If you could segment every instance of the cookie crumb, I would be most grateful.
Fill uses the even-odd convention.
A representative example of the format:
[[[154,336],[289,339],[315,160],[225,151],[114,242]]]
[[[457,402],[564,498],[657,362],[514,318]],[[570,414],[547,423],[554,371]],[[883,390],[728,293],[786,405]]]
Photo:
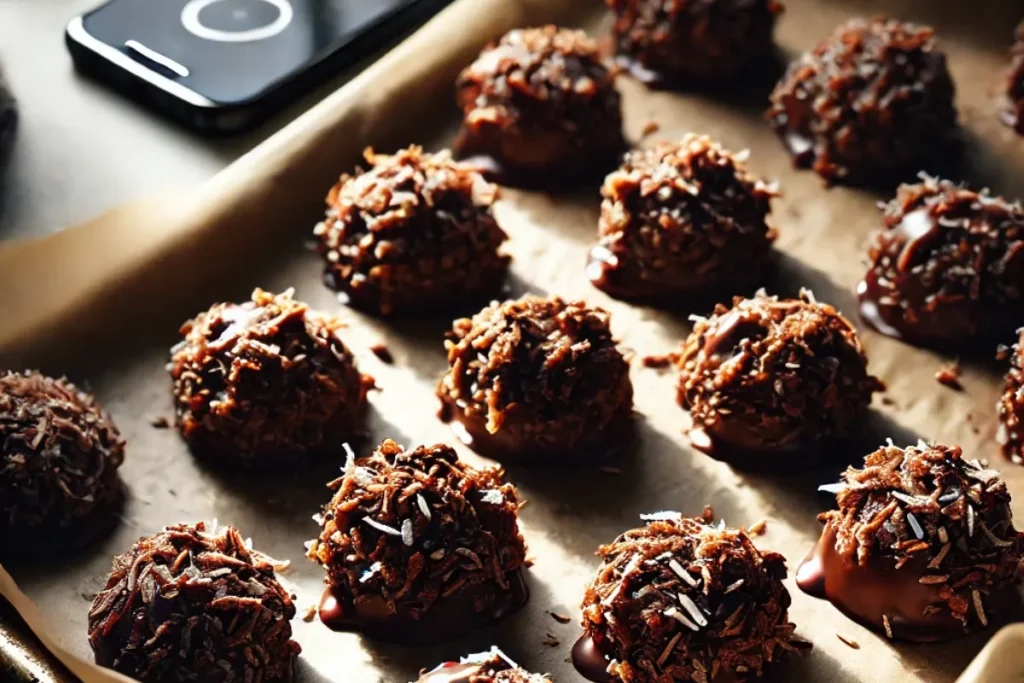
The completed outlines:
[[[611,466],[601,466],[597,469],[605,474],[616,476],[621,475],[621,469],[617,467]]]
[[[853,649],[860,649],[860,645],[855,640],[849,639],[838,633],[836,633],[837,638],[842,642],[848,646]]]
[[[641,131],[641,136],[644,137],[651,135],[657,132],[661,129],[660,123],[654,120],[649,120],[643,127]]]
[[[945,366],[935,373],[935,378],[939,383],[956,390],[960,392],[963,388],[959,380],[960,365],[958,361],[954,361],[950,364]]]
[[[559,640],[551,634],[547,633],[544,641],[542,641],[542,644],[549,647],[557,647],[561,644]]]
[[[641,360],[644,367],[657,369],[669,367],[672,363],[673,359],[671,354],[653,354],[649,355],[643,356]]]
[[[316,605],[311,605],[307,607],[307,608],[302,618],[303,622],[308,623],[313,621],[317,612],[317,608]]]
[[[150,425],[155,428],[162,429],[166,429],[170,427],[170,421],[166,417],[162,416],[151,418]]]
[[[370,347],[370,349],[379,360],[391,366],[394,362],[394,358],[389,349],[384,343],[378,343]]]
[[[567,615],[551,611],[548,612],[553,619],[562,624],[569,624],[572,618]]]
[[[760,536],[765,533],[767,524],[766,520],[762,519],[751,526],[747,531],[749,535],[754,536]]]

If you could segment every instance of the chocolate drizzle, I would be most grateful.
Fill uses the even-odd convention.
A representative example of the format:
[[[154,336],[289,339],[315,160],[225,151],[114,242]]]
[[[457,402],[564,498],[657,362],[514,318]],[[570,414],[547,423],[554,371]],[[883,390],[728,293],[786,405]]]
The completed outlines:
[[[902,186],[893,200],[884,207],[884,228],[875,235],[869,254],[871,265],[858,289],[861,317],[882,333],[919,345],[954,349],[989,348],[1012,334],[1024,312],[1024,212],[1018,204],[945,181],[923,176],[920,183]]]

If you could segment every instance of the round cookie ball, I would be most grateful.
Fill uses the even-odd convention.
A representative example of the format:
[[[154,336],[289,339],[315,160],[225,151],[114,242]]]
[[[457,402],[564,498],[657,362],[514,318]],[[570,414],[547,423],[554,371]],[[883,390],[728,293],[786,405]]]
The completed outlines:
[[[708,81],[733,78],[746,68],[756,67],[759,61],[770,60],[774,55],[773,32],[776,18],[783,10],[783,5],[775,0],[605,0],[614,16],[613,33],[619,60],[641,81],[653,85],[662,85],[691,80]]]
[[[20,558],[55,553],[65,555],[107,530],[116,519],[124,496],[123,486],[117,472],[124,460],[125,443],[110,417],[90,394],[80,390],[65,379],[54,379],[35,372],[0,372],[0,557]]]
[[[602,186],[603,199],[599,223],[600,240],[590,253],[586,274],[593,284],[618,299],[654,299],[668,304],[683,299],[709,299],[721,294],[734,295],[756,284],[768,259],[775,232],[766,222],[772,198],[778,195],[775,187],[753,177],[744,164],[745,157],[728,152],[707,137],[688,134],[679,142],[661,142],[651,150],[629,152],[621,168],[608,176]]]
[[[342,322],[309,309],[304,303],[293,300],[291,290],[277,296],[257,288],[248,303],[218,303],[180,328],[185,339],[173,348],[168,369],[172,377],[178,429],[195,454],[218,461],[261,468],[291,468],[303,457],[337,453],[344,442],[363,434],[367,391],[373,387],[373,379],[358,372],[352,355],[338,335]]]
[[[270,683],[293,681],[294,660],[302,649],[292,638],[291,620],[296,613],[292,598],[277,580],[274,561],[250,547],[234,527],[211,528],[202,523],[172,525],[151,536],[142,538],[125,553],[114,558],[104,589],[95,596],[88,618],[89,640],[97,663],[145,683],[178,683],[186,680],[201,683],[260,680]]]
[[[386,316],[454,309],[466,301],[478,305],[500,289],[511,259],[498,251],[507,237],[494,219],[493,208],[499,189],[467,166],[454,162],[447,151],[429,155],[414,145],[393,155],[382,155],[366,150],[367,170],[343,175],[327,196],[328,215],[313,231],[325,260],[325,285],[337,291],[344,302],[372,313]]]
[[[528,672],[520,667],[496,647],[490,651],[462,658],[459,662],[447,662],[428,672],[423,673],[419,679],[419,683],[552,683],[547,676]]]
[[[1019,333],[1018,342],[1009,349],[1001,348],[1001,352],[1009,356],[1010,366],[1006,374],[1004,391],[997,404],[997,411],[999,419],[999,426],[996,437],[1004,456],[1015,464],[1024,464],[1024,328]]]
[[[643,527],[626,532],[598,551],[603,561],[593,581],[587,586],[582,605],[584,635],[573,649],[574,664],[584,677],[600,682],[662,683],[666,681],[716,681],[754,678],[786,652],[807,646],[793,638],[794,625],[787,620],[791,597],[782,582],[786,575],[785,559],[777,553],[759,551],[743,531],[708,524],[709,520],[684,518],[674,513],[658,513]]]
[[[967,189],[948,181],[922,176],[921,183],[901,186],[895,198],[884,207],[884,228],[876,234],[869,250],[870,267],[858,288],[861,318],[882,333],[920,345],[956,349],[992,345],[1011,336],[1024,319],[1024,211],[1018,203]]]
[[[797,585],[804,591],[829,601],[850,617],[893,638],[922,642],[951,639],[986,626],[1013,593],[1024,569],[1024,536],[1013,527],[1009,493],[998,473],[963,457],[960,447],[922,444],[902,449],[890,443],[866,457],[863,469],[848,468],[839,483],[824,486],[820,489],[836,495],[838,508],[818,516],[825,525],[822,537],[797,571]]]
[[[527,296],[516,301],[494,302],[471,319],[456,320],[446,343],[449,369],[437,388],[444,420],[450,421],[460,439],[479,452],[500,460],[553,465],[600,461],[623,446],[631,433],[633,393],[628,364],[618,349],[609,328],[610,316],[606,311],[556,297]]]
[[[463,70],[456,82],[456,100],[463,113],[463,126],[455,148],[459,155],[507,184],[532,185],[554,182],[560,183],[605,172],[625,148],[620,98],[615,86],[616,72],[601,62],[596,43],[581,31],[550,27],[515,29],[487,47],[473,64]]]
[[[525,545],[518,527],[518,491],[504,480],[500,467],[475,469],[460,462],[453,448],[440,444],[409,451],[387,439],[371,456],[358,459],[350,452],[342,477],[331,483],[336,493],[317,518],[321,526],[320,536],[308,544],[308,557],[325,568],[327,587],[320,609],[321,620],[332,629],[360,632],[379,640],[423,645],[457,638],[520,609],[529,597],[524,579]]]
[[[772,93],[767,118],[799,167],[813,169],[829,183],[877,184],[918,171],[924,161],[938,156],[957,129],[957,113],[953,103],[955,89],[946,65],[945,55],[936,48],[932,28],[890,19],[850,19],[816,47],[792,63]]]
[[[1005,91],[1005,101],[1000,112],[1000,118],[1004,123],[1012,128],[1020,135],[1024,135],[1024,22],[1017,27],[1015,42],[1010,51],[1011,61],[1006,74]]]
[[[787,460],[763,456],[796,455],[814,443],[852,436],[871,400],[872,393],[881,390],[882,384],[867,372],[867,361],[853,326],[830,305],[819,303],[805,290],[799,299],[782,299],[760,292],[751,299],[736,297],[731,308],[720,304],[709,318],[698,318],[675,361],[679,370],[678,403],[689,412],[693,423],[689,438],[694,447],[716,457],[744,464],[781,465]]]

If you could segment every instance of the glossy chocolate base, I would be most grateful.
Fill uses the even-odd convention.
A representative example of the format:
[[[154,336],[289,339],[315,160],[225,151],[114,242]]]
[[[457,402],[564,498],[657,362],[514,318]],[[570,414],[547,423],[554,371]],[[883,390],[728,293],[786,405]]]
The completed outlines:
[[[763,268],[749,269],[740,274],[732,270],[723,275],[712,274],[704,276],[695,275],[690,272],[678,273],[657,282],[642,278],[636,270],[620,264],[622,257],[612,253],[605,246],[598,244],[589,251],[585,272],[588,280],[596,287],[616,299],[634,303],[649,304],[666,309],[681,308],[708,308],[719,302],[729,301],[735,295],[753,293],[764,274]]]
[[[822,536],[798,568],[796,579],[798,587],[811,596],[827,600],[848,617],[872,629],[884,633],[883,614],[889,617],[893,638],[915,642],[932,642],[950,640],[965,635],[964,626],[955,619],[939,596],[937,586],[918,583],[926,564],[924,559],[912,561],[897,570],[892,561],[881,558],[875,559],[865,566],[841,556],[835,548],[835,534],[830,523],[825,527]],[[938,613],[925,616],[924,609],[933,605],[939,607]]]
[[[380,641],[412,645],[426,645],[457,639],[479,628],[508,616],[525,606],[529,598],[529,591],[521,571],[517,570],[505,575],[510,588],[504,590],[492,581],[467,587],[455,595],[440,599],[427,610],[417,615],[399,605],[398,612],[390,614],[384,600],[377,598],[355,604],[341,596],[337,596],[329,587],[324,593],[319,608],[319,615],[322,622],[332,630],[359,633]],[[475,608],[478,600],[487,606],[479,611]]]
[[[565,144],[536,144],[531,147],[544,149],[543,158],[518,161],[505,157],[500,151],[502,144],[500,140],[481,139],[472,130],[462,127],[452,146],[455,158],[482,175],[489,181],[506,186],[540,190],[565,190],[589,184],[598,184],[621,163],[622,156],[630,148],[620,130],[609,140],[596,147],[588,147],[586,153],[564,150]]]
[[[607,671],[609,660],[598,648],[594,642],[589,636],[583,635],[574,644],[571,657],[573,665],[582,677],[595,683],[614,683],[619,680],[611,675]],[[771,680],[771,675],[766,679],[752,675],[747,678],[742,678],[733,671],[723,669],[708,683],[739,683],[755,679],[760,681]]]
[[[725,440],[720,438],[713,432],[698,425],[688,430],[685,434],[692,448],[714,459],[748,471],[792,471],[813,465],[820,466],[822,462],[844,448],[844,442],[836,439],[828,439],[810,442],[798,439],[775,445],[755,440],[749,435],[744,438]]]
[[[464,286],[454,290],[441,291],[437,288],[421,288],[412,296],[386,312],[381,310],[379,295],[368,287],[353,289],[348,282],[337,278],[328,265],[323,271],[323,283],[329,289],[335,292],[339,303],[353,309],[373,316],[390,320],[412,320],[435,319],[444,314],[452,315],[477,311],[501,294],[508,270],[509,258],[505,257],[505,267],[496,270],[480,286],[467,290]]]
[[[1009,306],[997,311],[987,311],[983,308],[977,313],[967,310],[966,306],[944,306],[931,313],[917,312],[917,321],[912,324],[905,319],[899,306],[879,304],[881,293],[875,283],[872,271],[857,286],[859,316],[862,321],[877,332],[915,346],[945,351],[974,351],[987,357],[991,355],[998,344],[1010,343],[1016,339],[1015,333],[1024,312],[1021,307]]]
[[[122,481],[118,480],[117,489],[112,500],[95,509],[92,513],[67,527],[55,527],[47,525],[28,527],[19,526],[14,528],[0,527],[0,561],[14,565],[54,560],[65,560],[110,534],[120,521],[125,501],[126,491]]]
[[[527,435],[511,420],[507,421],[497,433],[491,434],[486,427],[486,418],[471,416],[454,403],[442,399],[441,419],[450,424],[453,432],[460,441],[480,455],[501,462],[550,467],[596,464],[602,463],[625,449],[633,439],[635,434],[632,408],[621,413],[602,429],[588,433],[583,443],[577,443],[570,447],[565,446],[566,437],[557,433],[547,433],[541,438],[533,434]]]

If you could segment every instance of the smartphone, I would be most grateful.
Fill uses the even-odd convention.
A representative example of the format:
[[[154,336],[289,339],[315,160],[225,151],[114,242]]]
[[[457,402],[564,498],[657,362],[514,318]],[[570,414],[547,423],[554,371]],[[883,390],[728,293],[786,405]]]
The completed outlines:
[[[66,30],[66,44],[78,69],[192,128],[213,133],[235,132],[251,127],[313,87],[382,48],[390,40],[424,21],[452,0],[110,0],[98,8],[72,19]]]

